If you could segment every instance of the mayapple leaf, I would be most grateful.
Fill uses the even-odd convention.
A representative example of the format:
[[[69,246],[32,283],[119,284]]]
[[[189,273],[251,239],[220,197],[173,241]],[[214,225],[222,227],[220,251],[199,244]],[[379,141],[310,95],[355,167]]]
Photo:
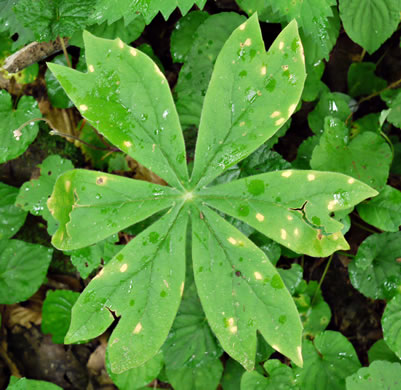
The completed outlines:
[[[104,239],[135,223],[145,219],[155,213],[172,206],[179,195],[179,192],[171,188],[147,182],[104,173],[86,170],[77,169],[67,172],[59,177],[54,187],[53,193],[47,203],[49,210],[60,225],[52,238],[53,245],[60,250],[72,250],[88,246]]]
[[[339,0],[340,17],[343,23],[344,28],[349,37],[355,42],[361,46],[370,54],[374,52],[380,47],[382,43],[390,37],[397,28],[400,21],[400,5],[399,0],[365,0],[362,7],[360,0]]]
[[[16,206],[15,203],[18,193],[18,189],[12,186],[10,186],[4,183],[0,182],[0,240],[10,238],[19,230],[24,223],[26,218],[27,212]]]
[[[286,170],[257,175],[217,186],[201,190],[198,196],[209,205],[245,222],[270,238],[298,253],[303,253],[317,257],[325,257],[337,250],[350,248],[341,233],[342,224],[331,217],[331,213],[349,208],[367,198],[377,195],[377,192],[365,184],[348,176],[341,174],[329,172],[311,171]]]
[[[31,119],[41,117],[36,100],[29,96],[23,96],[19,101],[17,109],[13,109],[13,105],[11,95],[5,90],[0,90],[0,164],[20,156],[36,138],[39,128],[38,124],[34,122],[29,123],[26,127],[19,129],[20,126]]]
[[[291,22],[279,35],[266,53],[256,13],[234,31],[223,47],[217,59],[204,102],[195,154],[195,160],[191,182],[192,187],[204,187],[228,168],[244,158],[278,131],[295,110],[301,95],[305,79],[304,55],[295,20]]]
[[[120,39],[108,40],[96,37],[84,31],[85,53],[89,73],[82,73],[69,68],[50,63],[48,65],[65,90],[67,94],[87,120],[112,143],[172,185],[180,189],[188,179],[184,141],[178,116],[167,80],[155,63],[146,55],[140,51],[123,43]]]
[[[386,361],[375,361],[368,367],[364,367],[360,369],[354,374],[346,379],[346,390],[397,390],[401,389],[401,363],[393,363]]]
[[[302,327],[295,305],[278,272],[261,250],[241,233],[208,207],[194,205],[192,211],[194,276],[200,299],[210,325],[225,351],[249,370],[254,369],[257,340],[257,330],[259,330],[268,343],[275,349],[291,359],[298,365],[302,365],[301,343]]]
[[[111,260],[89,284],[73,307],[71,324],[64,342],[70,343],[95,337],[104,332],[114,320],[114,316],[121,317],[109,340],[108,349],[111,370],[117,374],[134,367],[139,367],[155,355],[166,339],[178,309],[184,287],[185,273],[185,245],[187,218],[187,212],[179,205],[169,210],[158,222],[152,225],[131,241]]]
[[[401,294],[398,294],[393,297],[387,305],[383,314],[382,321],[383,334],[384,340],[390,349],[401,359]]]

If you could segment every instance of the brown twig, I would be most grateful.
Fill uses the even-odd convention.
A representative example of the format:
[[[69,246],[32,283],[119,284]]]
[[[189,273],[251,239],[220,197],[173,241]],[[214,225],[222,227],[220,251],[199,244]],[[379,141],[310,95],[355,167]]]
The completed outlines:
[[[63,50],[62,41],[64,45],[64,46],[68,48],[68,38],[64,38],[63,41],[58,39],[54,41],[48,42],[33,42],[28,45],[24,47],[7,58],[3,67],[7,72],[11,73],[15,73],[59,51]]]

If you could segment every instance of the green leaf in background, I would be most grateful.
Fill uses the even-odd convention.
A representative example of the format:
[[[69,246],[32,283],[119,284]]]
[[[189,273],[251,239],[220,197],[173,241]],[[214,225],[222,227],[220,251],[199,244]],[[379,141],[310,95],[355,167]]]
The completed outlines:
[[[354,374],[346,379],[346,390],[401,390],[401,364],[384,361],[375,361],[368,367],[364,367],[360,369]]]
[[[199,28],[209,16],[208,12],[198,11],[194,11],[179,19],[179,20],[176,24],[170,38],[170,49],[173,62],[184,62],[194,43],[200,37],[198,31]]]
[[[400,14],[401,8],[399,0],[365,0],[362,7],[360,0],[339,0],[340,15],[345,31],[352,40],[364,48],[370,55],[380,47],[382,43],[390,37],[396,29],[400,21]]]
[[[17,197],[18,193],[18,189],[1,182],[0,183],[0,240],[11,238],[14,234],[15,235],[24,223],[26,218],[27,212],[26,212],[20,208],[15,206],[15,201]]]
[[[293,295],[304,329],[303,333],[304,337],[314,337],[318,334],[326,329],[331,319],[331,313],[330,306],[325,302],[320,289],[316,281],[311,281],[308,283],[305,281],[302,282]]]
[[[183,20],[184,27],[175,31],[175,39],[172,43],[171,51],[173,56],[176,50],[184,52],[188,50],[187,54],[184,58],[184,64],[180,71],[178,80],[175,88],[175,92],[177,96],[177,110],[180,116],[180,121],[184,128],[191,125],[199,126],[200,118],[204,99],[212,74],[214,64],[218,55],[224,44],[234,30],[242,23],[246,20],[243,16],[233,13],[224,12],[215,15],[203,17],[207,13],[201,13],[203,19],[202,23],[198,25],[200,17],[192,18],[192,13],[188,14]],[[193,39],[190,42],[189,48],[184,40],[189,38],[185,35],[189,32],[190,22],[197,26],[196,30],[192,32]],[[185,19],[190,18],[188,23]]]
[[[124,42],[128,44],[134,41],[139,38],[143,31],[145,27],[145,23],[142,17],[136,17],[132,22],[126,25],[123,18],[120,19],[110,24],[106,22],[101,23],[97,24],[93,24],[85,27],[86,30],[97,37],[111,39],[120,38]],[[84,48],[83,32],[80,30],[73,35],[69,41],[70,45],[79,46],[77,47]],[[109,3],[113,3],[110,0]]]
[[[298,365],[302,365],[301,344],[302,327],[294,303],[281,278],[264,253],[230,224],[206,207],[200,206],[199,211],[193,210],[192,218],[193,234],[193,252],[194,274],[199,296],[211,327],[226,352],[248,369],[253,369],[255,363],[256,343],[256,331],[259,330],[268,343],[276,350],[289,357]]]
[[[239,363],[233,359],[229,358],[225,363],[224,371],[223,376],[221,380],[221,384],[223,389],[234,390],[240,390],[240,383],[242,375],[245,371],[243,367]]]
[[[145,219],[157,212],[172,206],[179,195],[178,191],[171,188],[147,182],[99,172],[77,169],[63,174],[59,178],[54,187],[53,193],[47,204],[51,213],[60,224],[52,239],[53,246],[62,250],[72,250],[88,246],[104,239],[135,223]]]
[[[375,299],[391,299],[398,290],[401,283],[401,267],[399,261],[401,257],[401,232],[373,234],[366,238],[359,247],[355,259],[351,261],[348,267],[350,279],[353,286],[359,291],[366,296]]]
[[[383,137],[376,133],[367,131],[360,134],[351,139],[349,134],[349,130],[344,123],[340,119],[332,117],[326,117],[325,120],[324,132],[321,137],[319,145],[315,147],[310,163],[312,168],[318,170],[340,172],[353,177],[380,191],[386,184],[389,173],[392,157],[390,148]]]
[[[126,45],[119,39],[113,41],[97,38],[86,32],[84,36],[86,50],[85,54],[89,72],[84,74],[68,68],[53,64],[48,65],[81,113],[102,134],[112,143],[172,185],[180,189],[188,179],[184,141],[177,113],[166,78],[150,58],[138,50]],[[173,140],[175,147],[171,148]],[[108,103],[104,104],[105,97]]]
[[[369,362],[371,363],[376,360],[380,360],[392,362],[400,362],[400,358],[397,357],[393,351],[389,348],[384,340],[385,339],[380,339],[374,343],[371,347],[368,352]]]
[[[71,309],[79,296],[78,292],[67,290],[59,290],[53,291],[49,290],[43,303],[42,314],[42,320],[41,329],[44,334],[52,334],[52,342],[58,344],[64,344],[64,338],[69,328],[71,317]]]
[[[223,372],[223,365],[219,359],[215,359],[199,367],[185,367],[175,370],[166,368],[166,372],[169,382],[175,390],[206,390],[204,389],[216,390]]]
[[[32,244],[17,240],[0,240],[0,304],[11,304],[23,301],[29,298],[39,289],[45,278],[52,256],[53,250],[37,244]]]
[[[385,101],[390,109],[390,111],[386,119],[397,128],[401,128],[401,89],[397,89],[395,90],[386,91],[381,94],[381,98]]]
[[[401,192],[395,188],[388,185],[386,185],[379,195],[366,203],[362,203],[357,206],[359,216],[367,223],[384,231],[393,232],[397,232],[401,223]]]
[[[292,369],[288,366],[275,359],[264,362],[264,368],[269,376],[266,377],[255,371],[244,373],[241,379],[241,390],[301,390],[296,383],[295,377]]]
[[[70,160],[61,158],[58,154],[49,156],[39,165],[40,169],[40,177],[25,183],[20,187],[16,201],[16,205],[36,216],[42,216],[48,223],[48,231],[51,235],[57,230],[56,222],[52,216],[47,206],[47,202],[53,190],[53,188],[59,175],[74,168]]]
[[[348,89],[350,96],[355,97],[366,95],[368,95],[375,92],[380,91],[387,86],[387,82],[383,79],[375,75],[376,64],[369,62],[356,62],[351,64],[348,71]]]
[[[82,279],[86,279],[94,270],[98,268],[103,259],[104,265],[121,250],[121,246],[115,245],[114,244],[118,239],[117,233],[112,235],[112,236],[91,246],[64,253],[71,256],[70,259],[72,263],[80,274]]]
[[[62,388],[52,383],[38,380],[34,380],[23,378],[19,379],[17,379],[14,383],[9,385],[6,390],[62,390]]]
[[[182,301],[169,335],[163,347],[167,370],[175,370],[184,367],[200,367],[220,357],[223,351],[219,345],[208,324],[197,295],[194,283],[186,287],[184,293]]]
[[[294,263],[295,264],[292,264],[290,269],[276,268],[279,273],[286,287],[292,296],[293,294],[294,296],[295,291],[299,286],[301,282],[303,279],[303,271],[302,267],[298,264]]]
[[[92,11],[94,6],[93,1],[89,0],[19,0],[14,9],[17,18],[24,26],[29,28],[34,32],[36,41],[47,41],[54,40],[59,37],[71,37],[76,31],[81,29],[87,24],[88,18]]]
[[[304,88],[302,96],[302,101],[310,102],[316,100],[321,93],[323,97],[323,92],[326,88],[328,93],[329,92],[328,88],[321,80],[325,67],[325,61],[318,61],[311,65],[307,63],[306,66],[307,77]]]
[[[131,241],[111,260],[89,284],[73,307],[71,325],[64,342],[69,343],[98,336],[106,330],[114,320],[112,313],[121,318],[112,334],[108,344],[111,371],[120,373],[131,368],[141,366],[156,354],[166,339],[178,309],[184,287],[185,269],[185,245],[187,213],[177,206]]]
[[[383,334],[384,340],[390,349],[401,359],[401,294],[398,293],[393,297],[387,305],[383,314],[382,320],[382,324]]]
[[[291,168],[291,164],[287,161],[278,153],[270,149],[270,141],[276,137],[274,136],[260,147],[244,160],[240,164],[241,173],[240,177],[245,177],[259,174],[267,172],[279,171]]]
[[[14,109],[11,96],[6,90],[0,90],[0,164],[18,157],[25,152],[29,145],[33,142],[37,135],[39,128],[37,123],[32,122],[20,130],[20,126],[31,119],[42,117],[37,104],[34,98],[28,96],[24,96],[19,100],[17,109]]]
[[[277,132],[295,110],[301,95],[305,78],[304,56],[295,21],[291,23],[279,34],[266,54],[257,17],[254,15],[234,31],[223,47],[217,59],[212,77],[205,97],[195,154],[195,161],[191,181],[192,185],[201,188],[209,183],[227,169],[248,155]]]
[[[353,346],[342,333],[331,331],[326,331],[314,337],[316,338],[312,341],[305,339],[303,343],[304,368],[295,367],[296,382],[302,390],[330,389],[331,390],[345,390],[345,381],[348,376],[356,372],[361,366]]]
[[[292,166],[297,169],[310,169],[310,162],[314,148],[318,145],[320,140],[320,136],[314,135],[304,140],[298,148],[297,154],[297,158],[292,162]]]
[[[113,383],[117,386],[119,390],[133,390],[141,388],[146,385],[153,381],[159,374],[164,364],[164,360],[162,352],[158,352],[155,356],[142,365],[136,368],[132,368],[120,374],[117,374],[112,371],[107,352],[106,354],[106,368],[108,373],[113,381]]]
[[[272,264],[276,265],[281,256],[281,245],[274,241],[259,232],[255,232],[249,235],[249,239],[259,247],[266,255],[269,259]],[[245,225],[248,226],[250,225]]]
[[[219,210],[245,222],[262,233],[293,251],[317,257],[324,257],[340,249],[348,249],[348,245],[341,233],[342,224],[330,217],[330,213],[348,208],[369,196],[375,196],[376,192],[361,182],[344,175],[329,172],[286,170],[258,175],[202,190],[200,194],[203,200],[209,205]],[[297,187],[297,191],[292,190]]]
[[[318,102],[316,106],[313,111],[308,114],[308,123],[311,129],[315,134],[320,135],[324,132],[325,127],[326,117],[330,117],[337,118],[343,121],[347,119],[351,113],[349,106],[351,98],[347,95],[341,93],[335,92],[334,93],[328,92],[324,92],[320,97]]]

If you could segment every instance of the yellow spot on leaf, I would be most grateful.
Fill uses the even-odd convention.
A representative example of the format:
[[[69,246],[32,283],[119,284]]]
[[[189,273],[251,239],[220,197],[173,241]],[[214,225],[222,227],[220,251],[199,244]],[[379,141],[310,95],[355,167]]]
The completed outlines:
[[[280,116],[281,112],[279,111],[274,111],[270,116],[271,118],[275,118],[279,116]]]
[[[182,297],[184,290],[184,283],[183,281],[180,287],[180,294]]]
[[[348,181],[349,184],[353,184],[355,181],[355,179],[353,178],[349,178]]]
[[[68,180],[66,180],[65,183],[65,188],[66,192],[69,192],[71,186],[71,182]]]
[[[285,118],[282,118],[278,119],[275,123],[276,126],[278,126],[284,123],[285,122]]]
[[[285,229],[281,229],[281,237],[284,241],[287,237],[287,233]]]
[[[120,40],[118,40],[118,44],[121,49],[125,48],[124,47],[124,43]]]
[[[163,280],[164,285],[168,288],[169,288],[169,285],[167,281],[165,280]]]
[[[288,215],[287,218],[289,221],[293,220],[293,217],[290,215]]]
[[[284,47],[284,43],[282,40],[279,44],[279,50],[282,50]]]
[[[337,232],[333,234],[332,235],[332,239],[335,241],[339,239],[340,235],[341,234]]]
[[[267,71],[267,67],[265,66],[264,65],[261,69],[261,73],[263,76],[266,75]]]
[[[239,126],[242,127],[245,125],[245,121],[242,121],[242,123],[241,121]]]
[[[88,68],[90,72],[94,72],[94,70],[95,70],[93,65],[89,65]]]
[[[334,199],[335,200],[331,200],[328,204],[328,210],[333,210],[335,206],[338,202],[338,200]]]
[[[295,110],[297,106],[297,104],[294,104],[290,105],[288,112],[288,116],[291,116]]]
[[[79,106],[79,109],[84,112],[88,110],[88,106],[83,104]]]
[[[130,148],[132,145],[133,144],[129,141],[124,141],[124,146],[127,146],[125,147]]]
[[[241,24],[239,28],[240,30],[244,30],[246,26],[246,23],[242,23],[244,24]]]
[[[126,272],[127,268],[128,270],[128,265],[127,264],[123,264],[120,268],[120,272]]]
[[[262,213],[258,213],[256,214],[256,218],[259,222],[263,222],[265,218],[264,215],[260,214]]]
[[[292,175],[292,171],[291,170],[287,170],[287,171],[282,172],[281,176],[284,177],[288,178],[289,177]]]
[[[104,269],[102,268],[100,272],[96,275],[94,279],[96,278],[100,278],[103,274],[104,273]]]
[[[285,71],[289,70],[288,69],[288,65],[282,65],[281,68]]]
[[[233,245],[236,245],[237,244],[237,240],[232,237],[230,237],[226,240],[229,240],[227,241]]]
[[[108,179],[104,176],[99,176],[98,178],[97,176],[96,183],[98,185],[102,185],[106,184],[107,180]]]
[[[139,322],[136,326],[133,331],[133,334],[139,334],[141,332],[142,328],[142,324]]]
[[[313,174],[308,174],[307,177],[308,181],[312,181],[315,180],[316,176]]]
[[[299,235],[299,230],[300,229],[296,228],[294,230],[294,235],[297,236]]]
[[[249,38],[248,37],[244,43],[244,46],[250,46],[252,43],[251,39]]]
[[[130,54],[133,56],[137,56],[137,50],[135,48],[131,48],[130,50]]]
[[[262,280],[263,277],[262,276],[259,272],[255,271],[257,272],[254,272],[254,276],[256,280]]]

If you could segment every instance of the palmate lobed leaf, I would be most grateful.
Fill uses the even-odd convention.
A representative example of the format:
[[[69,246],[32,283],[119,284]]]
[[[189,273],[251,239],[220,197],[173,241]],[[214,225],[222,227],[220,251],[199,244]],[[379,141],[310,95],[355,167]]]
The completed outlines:
[[[170,209],[164,216],[136,237],[91,281],[73,308],[71,326],[65,340],[70,343],[98,336],[110,326],[115,316],[121,317],[107,347],[112,371],[118,373],[143,364],[155,355],[167,337],[180,303],[185,277],[185,242],[188,211],[193,218],[193,259],[196,284],[202,305],[212,329],[226,351],[248,369],[254,368],[257,329],[275,349],[288,356],[298,365],[302,365],[301,344],[302,327],[295,305],[280,276],[264,253],[231,225],[208,207],[235,209],[234,217],[243,202],[253,203],[260,194],[260,181],[266,189],[271,178],[273,187],[282,187],[282,198],[288,201],[276,209],[285,213],[272,226],[284,242],[282,230],[289,214],[305,236],[303,243],[298,245],[300,252],[312,245],[312,253],[319,256],[346,247],[339,223],[329,217],[329,212],[351,205],[376,193],[367,186],[344,175],[319,172],[284,171],[247,178],[231,184],[235,193],[242,194],[241,202],[215,205],[213,198],[222,188],[226,197],[225,185],[205,189],[212,180],[260,146],[282,126],[296,108],[301,95],[305,76],[304,58],[295,21],[286,26],[266,55],[256,14],[234,31],[219,54],[204,104],[195,159],[194,173],[190,183],[187,171],[183,138],[177,114],[166,79],[147,56],[117,40],[109,41],[84,34],[89,74],[54,65],[50,67],[82,114],[114,144],[158,174],[175,189],[98,172],[75,170],[60,176],[48,205],[60,225],[52,243],[60,249],[73,249],[89,245],[163,210]],[[261,215],[267,221],[269,209],[251,216],[260,224]],[[298,183],[304,193],[291,198]],[[245,182],[251,183],[251,193],[241,190]],[[286,232],[287,243],[297,242]],[[243,216],[252,227],[255,222]],[[315,215],[320,218],[316,226]]]

